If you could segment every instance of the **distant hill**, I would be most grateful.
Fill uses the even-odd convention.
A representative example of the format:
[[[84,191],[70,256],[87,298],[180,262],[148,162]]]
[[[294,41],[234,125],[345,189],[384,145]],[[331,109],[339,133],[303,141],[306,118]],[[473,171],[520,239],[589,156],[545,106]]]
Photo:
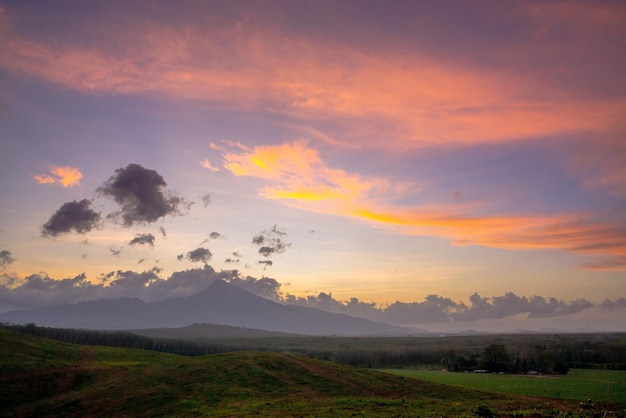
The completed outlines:
[[[578,407],[575,402],[515,397],[459,388],[316,360],[294,354],[242,352],[189,358],[150,351],[73,345],[0,329],[0,409],[2,416],[60,416],[73,417],[96,416],[414,416],[471,416],[478,404],[485,410],[497,411],[507,416],[519,411],[532,411],[537,414]]]
[[[25,311],[13,311],[0,314],[0,321],[17,324],[34,323],[40,326],[97,329],[131,329],[181,327],[196,323],[208,323],[303,335],[337,335],[354,336],[377,335],[405,335],[423,332],[423,330],[395,326],[373,322],[368,320],[306,307],[280,304],[263,298],[223,281],[219,280],[211,284],[207,289],[192,296],[168,299],[151,303],[146,303],[138,299],[128,299],[100,300]]]
[[[196,340],[205,341],[218,339],[222,340],[235,339],[257,339],[276,338],[303,337],[302,335],[280,332],[233,326],[202,323],[195,323],[187,326],[174,328],[151,328],[132,330],[128,330],[135,334],[154,338]]]

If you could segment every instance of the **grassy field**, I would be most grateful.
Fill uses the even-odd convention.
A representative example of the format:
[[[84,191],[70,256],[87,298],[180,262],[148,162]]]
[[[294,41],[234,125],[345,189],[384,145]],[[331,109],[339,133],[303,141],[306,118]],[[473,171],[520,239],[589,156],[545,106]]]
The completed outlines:
[[[540,376],[457,373],[428,369],[385,369],[385,371],[396,375],[461,387],[479,389],[493,392],[566,399],[572,399],[581,401],[589,399],[598,402],[616,402],[626,405],[626,371],[575,369],[563,376],[546,375]]]
[[[149,351],[68,344],[0,329],[0,415],[25,417],[64,416],[71,417],[128,416],[303,416],[332,417],[355,416],[382,417],[400,416],[421,417],[471,417],[478,406],[502,416],[547,416],[590,417],[589,411],[581,411],[575,401],[543,399],[507,395],[456,387],[318,360],[295,354],[264,352],[243,352],[194,357],[186,357]],[[603,405],[604,409],[612,409],[613,416],[624,416],[623,407]]]

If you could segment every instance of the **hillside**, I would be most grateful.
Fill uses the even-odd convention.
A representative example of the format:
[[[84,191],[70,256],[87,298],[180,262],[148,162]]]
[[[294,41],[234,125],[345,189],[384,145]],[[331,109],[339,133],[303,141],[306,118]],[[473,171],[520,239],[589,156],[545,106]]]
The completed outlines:
[[[452,415],[471,416],[471,410],[480,405],[495,411],[523,411],[535,408],[566,409],[575,405],[561,402],[510,397],[399,377],[370,370],[360,369],[290,354],[245,352],[189,358],[147,351],[72,345],[0,329],[0,409],[8,416],[161,416],[165,415],[242,416],[329,416],[381,416]]]

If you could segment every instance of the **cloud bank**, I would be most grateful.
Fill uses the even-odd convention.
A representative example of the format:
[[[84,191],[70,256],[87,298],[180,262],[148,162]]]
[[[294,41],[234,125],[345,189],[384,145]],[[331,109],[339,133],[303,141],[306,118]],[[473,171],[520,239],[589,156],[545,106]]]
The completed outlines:
[[[273,110],[317,128],[327,122],[330,114],[335,122],[325,130],[343,147],[410,149],[428,144],[488,143],[514,141],[572,132],[603,132],[606,126],[619,125],[626,103],[620,95],[602,94],[610,80],[615,80],[622,65],[618,58],[624,46],[625,9],[621,2],[570,3],[523,2],[505,6],[492,3],[488,19],[475,13],[467,20],[464,7],[431,10],[420,3],[405,2],[399,11],[406,16],[426,16],[419,26],[396,17],[393,24],[379,16],[377,9],[355,2],[356,16],[348,26],[337,14],[336,5],[329,3],[316,6],[316,16],[325,31],[295,25],[287,7],[279,12],[274,8],[189,2],[177,7],[175,14],[161,8],[141,8],[141,12],[125,12],[125,23],[114,32],[101,29],[114,12],[85,11],[76,22],[63,21],[69,33],[84,33],[84,37],[52,36],[45,26],[37,37],[9,28],[2,33],[3,57],[2,68],[13,73],[23,74],[82,92],[117,94],[157,93],[178,99],[201,100],[247,111]],[[441,42],[433,49],[433,39],[444,39],[463,35],[463,42]],[[210,16],[210,25],[191,19],[182,20],[182,16]],[[607,75],[592,83],[585,82],[594,71]],[[507,32],[495,38],[490,34],[504,31],[495,22],[507,22]],[[53,13],[49,19],[59,26],[61,17]],[[365,137],[357,144],[352,138]],[[485,48],[485,36],[491,41]]]
[[[530,297],[518,296],[511,292],[507,292],[503,296],[483,297],[475,293],[469,297],[470,305],[437,295],[428,295],[422,302],[403,302],[397,301],[387,306],[379,306],[374,303],[363,302],[355,298],[345,301],[336,300],[329,294],[321,292],[317,296],[297,297],[287,294],[284,299],[286,303],[314,308],[366,318],[375,321],[407,326],[432,323],[453,322],[467,322],[491,319],[498,319],[509,318],[522,315],[529,319],[538,318],[552,318],[569,316],[593,308],[617,309],[622,306],[620,301],[605,301],[601,304],[595,304],[585,299],[579,299],[567,302],[551,297],[534,296]]]
[[[483,297],[476,293],[470,295],[468,304],[438,295],[428,295],[422,301],[410,302],[397,301],[385,306],[353,298],[343,301],[333,298],[332,294],[322,292],[315,296],[302,297],[281,293],[281,283],[272,278],[244,276],[237,270],[223,270],[218,272],[206,263],[209,258],[202,247],[187,254],[188,258],[206,262],[204,267],[175,272],[167,278],[160,277],[161,269],[155,268],[141,272],[117,270],[101,275],[97,283],[88,281],[84,273],[71,278],[55,279],[43,274],[35,274],[22,278],[6,273],[1,275],[0,294],[0,308],[4,310],[33,308],[107,298],[136,297],[148,302],[174,297],[188,296],[206,289],[214,280],[221,279],[265,298],[281,303],[307,307],[369,319],[374,321],[400,325],[414,326],[439,323],[469,323],[482,320],[511,318],[523,316],[528,319],[553,318],[562,318],[591,310],[610,312],[626,311],[626,298],[622,297],[614,300],[607,299],[599,303],[581,299],[565,301],[550,297],[535,296],[527,297],[508,292],[501,296]]]

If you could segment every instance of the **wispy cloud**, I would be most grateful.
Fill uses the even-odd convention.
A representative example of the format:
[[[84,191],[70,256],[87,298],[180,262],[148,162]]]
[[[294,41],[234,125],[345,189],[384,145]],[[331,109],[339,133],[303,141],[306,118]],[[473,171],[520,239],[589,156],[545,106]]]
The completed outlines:
[[[205,160],[200,161],[200,165],[205,168],[212,172],[216,172],[220,171],[220,169],[216,167],[214,167],[208,159],[203,159]]]
[[[229,18],[216,12],[211,25],[187,25],[180,27],[142,18],[140,23],[121,27],[126,43],[116,42],[115,35],[98,33],[99,42],[90,44],[75,39],[60,43],[23,38],[9,31],[4,33],[3,68],[60,84],[79,91],[130,94],[154,92],[176,97],[209,101],[230,108],[277,112],[295,120],[304,120],[334,137],[340,137],[343,146],[399,150],[429,144],[492,143],[576,132],[600,132],[621,122],[626,108],[626,101],[618,96],[585,95],[573,87],[582,75],[575,67],[563,67],[562,60],[574,54],[593,59],[598,52],[579,45],[586,35],[610,32],[612,36],[624,36],[623,19],[606,6],[591,14],[583,7],[568,4],[557,7],[525,7],[494,11],[538,28],[523,48],[512,48],[510,44],[494,42],[487,51],[481,51],[477,45],[471,45],[476,56],[500,57],[500,62],[487,69],[477,57],[464,56],[462,65],[445,60],[423,46],[398,40],[396,48],[387,52],[347,41],[340,35],[314,36],[306,31],[294,32],[285,27],[264,24],[242,17]],[[564,44],[548,34],[566,29],[571,42]],[[571,30],[572,22],[583,23],[586,31],[582,36]],[[518,65],[528,66],[528,71],[517,71]],[[562,85],[564,79],[573,80],[567,86]],[[358,145],[351,140],[358,137]]]
[[[582,182],[583,186],[589,189],[605,191],[614,196],[619,197],[626,197],[626,143],[623,136],[614,134],[600,139],[596,139],[592,142],[582,145],[576,149],[571,151],[570,164],[575,173],[583,177]]]
[[[287,233],[280,229],[275,224],[271,229],[265,230],[252,238],[252,244],[258,246],[258,253],[266,258],[270,258],[274,255],[284,253],[291,245],[291,243],[286,241],[286,237]],[[267,266],[271,266],[273,262],[258,262]]]
[[[57,184],[66,188],[78,185],[83,175],[79,169],[68,166],[55,166],[50,169],[50,174],[40,174],[33,177],[39,184]]]
[[[266,180],[270,184],[259,191],[262,196],[269,199],[276,199],[305,210],[357,218],[388,226],[397,233],[444,237],[456,245],[476,245],[513,250],[534,249],[557,249],[595,257],[593,261],[582,266],[589,269],[620,270],[626,269],[626,230],[621,222],[612,218],[600,220],[590,214],[578,213],[567,213],[551,215],[480,214],[474,206],[459,204],[408,205],[393,204],[398,198],[416,192],[407,184],[395,184],[387,179],[367,178],[339,169],[329,168],[317,152],[301,142],[274,146],[259,146],[248,152],[238,152],[224,153],[225,168],[236,176],[252,176]]]
[[[321,202],[324,207],[330,202],[342,206],[363,200],[371,193],[380,190],[387,190],[392,187],[387,180],[380,178],[367,178],[339,169],[329,167],[321,158],[319,154],[315,149],[308,147],[305,141],[298,141],[274,146],[258,146],[248,152],[237,152],[237,150],[223,153],[224,167],[233,174],[239,176],[251,176],[267,180],[271,185],[264,188],[260,193],[265,197],[273,199],[281,199],[297,201],[305,201],[311,204]]]

